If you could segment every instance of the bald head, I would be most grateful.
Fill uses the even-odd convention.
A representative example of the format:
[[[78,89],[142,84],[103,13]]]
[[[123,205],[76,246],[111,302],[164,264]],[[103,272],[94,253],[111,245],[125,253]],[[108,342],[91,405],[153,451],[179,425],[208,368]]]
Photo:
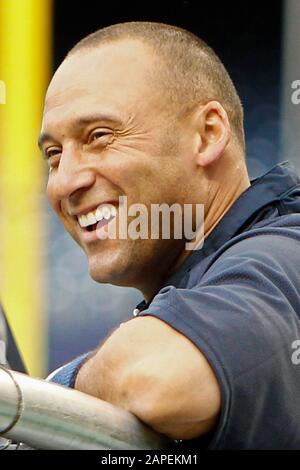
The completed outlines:
[[[165,111],[174,117],[183,115],[192,111],[197,105],[206,103],[213,100],[219,101],[227,112],[233,136],[244,154],[245,146],[243,115],[243,108],[234,84],[224,66],[213,50],[203,41],[193,34],[183,29],[177,27],[159,23],[141,22],[130,22],[113,25],[99,30],[84,38],[71,49],[67,57],[84,50],[98,48],[106,43],[118,42],[130,39],[141,41],[147,49],[152,50],[154,57],[158,60],[152,61],[152,66],[147,76],[151,85],[159,91],[164,104]],[[137,56],[136,61],[140,60],[142,56]]]

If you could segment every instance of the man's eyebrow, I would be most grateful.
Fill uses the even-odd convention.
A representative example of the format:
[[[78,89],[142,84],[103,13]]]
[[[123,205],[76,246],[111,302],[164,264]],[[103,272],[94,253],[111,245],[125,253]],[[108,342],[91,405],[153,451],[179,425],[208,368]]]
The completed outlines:
[[[98,122],[100,121],[105,122],[116,125],[121,125],[124,121],[119,117],[117,117],[111,114],[94,114],[90,115],[84,116],[75,120],[72,124],[72,128],[76,129],[77,128],[81,128],[94,122]],[[46,132],[42,132],[38,139],[38,145],[41,150],[45,141],[55,140],[52,135]]]
[[[43,132],[42,132],[39,137],[38,140],[38,146],[42,151],[42,147],[45,141],[49,140],[53,140],[53,138],[50,134]]]
[[[82,127],[91,123],[99,121],[108,122],[112,124],[122,124],[123,120],[119,117],[114,116],[116,115],[110,114],[91,114],[93,115],[84,116],[79,118],[75,121],[74,126],[78,127]]]

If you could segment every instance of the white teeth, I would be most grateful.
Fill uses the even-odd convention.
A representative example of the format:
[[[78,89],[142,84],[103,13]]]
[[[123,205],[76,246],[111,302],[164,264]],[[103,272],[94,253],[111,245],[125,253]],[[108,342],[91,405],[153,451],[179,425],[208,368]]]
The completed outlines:
[[[96,211],[88,213],[87,215],[83,215],[78,217],[78,221],[81,227],[86,227],[94,224],[100,221],[104,218],[105,220],[109,220],[111,217],[115,217],[117,214],[117,210],[113,205],[109,204],[103,204],[98,207]]]
[[[104,218],[107,220],[111,217],[111,212],[109,207],[105,206],[102,209],[102,213]]]
[[[110,208],[111,212],[111,216],[114,217],[116,217],[117,213],[117,210],[115,206],[111,206]]]
[[[96,217],[97,221],[99,221],[103,219],[103,215],[101,207],[100,209],[99,207],[96,211]]]
[[[95,216],[94,213],[91,212],[87,214],[87,217],[86,215],[89,225],[92,225],[96,223],[97,221]]]
[[[80,224],[82,227],[86,227],[89,223],[87,217],[84,215],[80,217],[79,220]]]

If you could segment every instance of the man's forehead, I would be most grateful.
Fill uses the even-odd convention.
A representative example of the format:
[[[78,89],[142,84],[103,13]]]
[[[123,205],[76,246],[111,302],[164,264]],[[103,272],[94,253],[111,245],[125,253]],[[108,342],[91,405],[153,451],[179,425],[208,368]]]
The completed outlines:
[[[137,40],[123,40],[110,43],[105,43],[98,47],[80,50],[65,59],[56,72],[49,86],[47,93],[45,106],[46,108],[55,106],[70,94],[101,94],[106,95],[107,93],[118,94],[118,89],[123,90],[123,95],[136,89],[145,86],[154,65],[154,55],[148,46]]]

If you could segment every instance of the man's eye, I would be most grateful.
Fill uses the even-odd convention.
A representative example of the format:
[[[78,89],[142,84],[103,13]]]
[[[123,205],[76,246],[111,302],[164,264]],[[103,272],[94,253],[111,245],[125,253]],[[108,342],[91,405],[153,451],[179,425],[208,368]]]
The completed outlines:
[[[106,141],[111,138],[113,137],[112,133],[107,131],[101,130],[97,130],[90,135],[89,142],[90,143],[100,140],[104,140]]]
[[[48,159],[55,156],[59,155],[62,152],[59,149],[55,148],[50,148],[45,151],[45,157]]]
[[[58,167],[59,162],[60,158],[61,150],[57,148],[50,148],[45,150],[44,154],[49,168],[49,172],[51,172],[54,168]]]

